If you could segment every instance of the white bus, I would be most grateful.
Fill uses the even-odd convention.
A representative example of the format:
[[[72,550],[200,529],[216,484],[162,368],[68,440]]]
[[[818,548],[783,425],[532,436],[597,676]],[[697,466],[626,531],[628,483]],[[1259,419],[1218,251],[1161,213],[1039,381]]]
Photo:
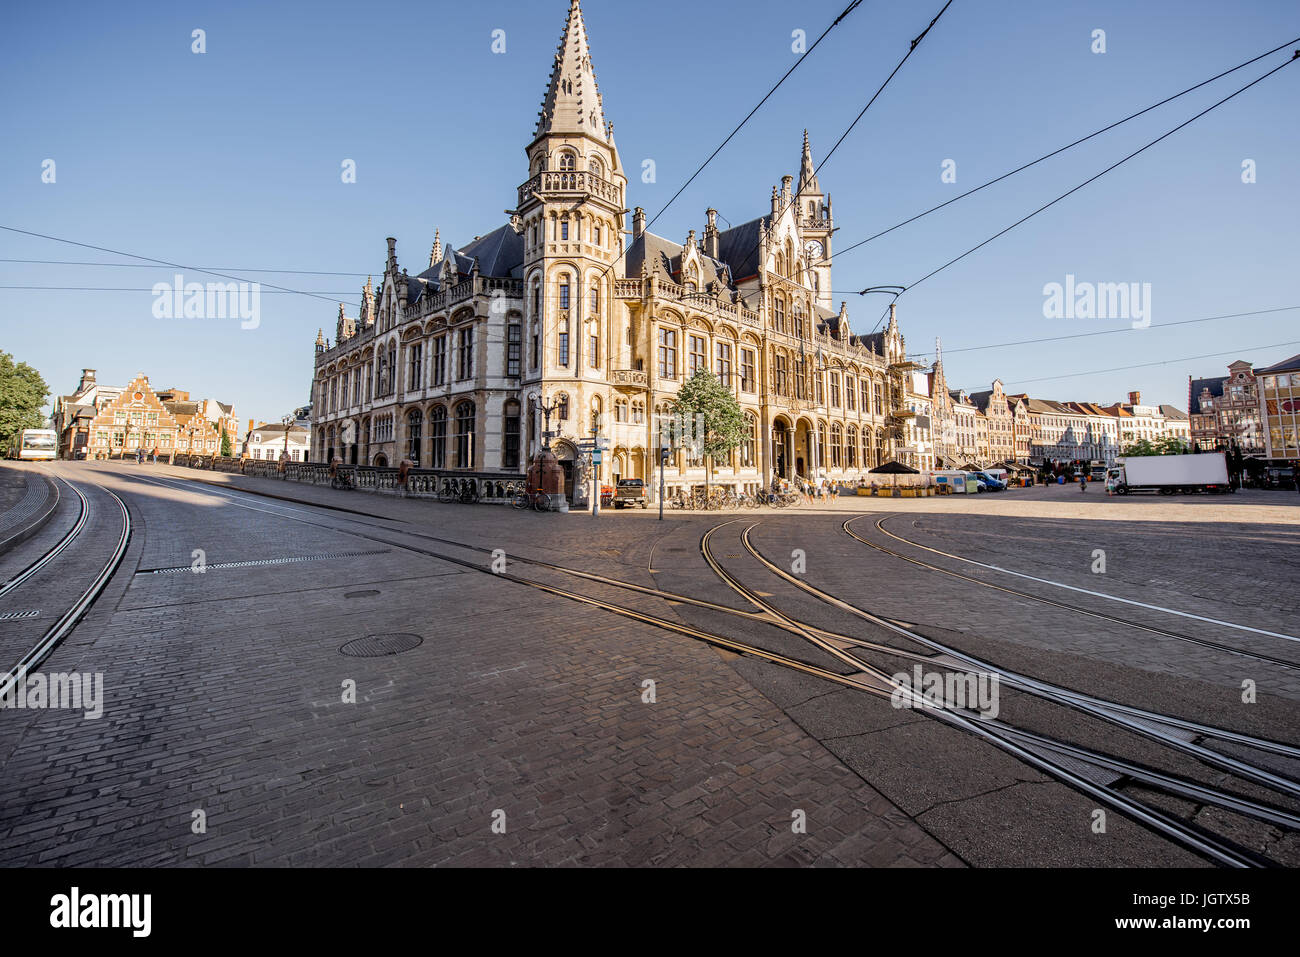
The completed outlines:
[[[57,456],[57,436],[55,431],[46,429],[26,429],[12,436],[7,456],[12,459],[33,461],[54,460]]]

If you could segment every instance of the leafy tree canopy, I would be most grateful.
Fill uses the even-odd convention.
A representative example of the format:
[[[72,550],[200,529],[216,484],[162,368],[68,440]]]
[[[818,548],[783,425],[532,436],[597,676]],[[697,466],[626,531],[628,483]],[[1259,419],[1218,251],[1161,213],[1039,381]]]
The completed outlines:
[[[0,444],[7,445],[11,438],[23,429],[44,427],[46,419],[40,410],[50,390],[38,371],[23,362],[15,364],[13,356],[0,351]]]
[[[715,461],[725,457],[742,442],[745,436],[745,420],[739,404],[733,393],[711,372],[700,370],[686,382],[678,392],[672,408],[673,414],[689,420],[702,417],[704,432],[703,453]]]
[[[1121,454],[1125,456],[1133,456],[1137,457],[1188,454],[1190,450],[1185,441],[1175,436],[1165,436],[1155,440],[1143,439],[1123,447]]]

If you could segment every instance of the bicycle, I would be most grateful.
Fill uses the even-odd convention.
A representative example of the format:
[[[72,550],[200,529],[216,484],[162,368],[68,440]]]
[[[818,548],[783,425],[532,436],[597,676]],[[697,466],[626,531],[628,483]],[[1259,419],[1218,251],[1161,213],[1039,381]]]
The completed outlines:
[[[355,490],[356,486],[355,481],[349,473],[338,472],[332,478],[331,483],[331,487],[336,490]]]
[[[516,487],[511,501],[514,508],[520,510],[531,508],[536,511],[549,511],[549,498],[540,489],[532,490]]]

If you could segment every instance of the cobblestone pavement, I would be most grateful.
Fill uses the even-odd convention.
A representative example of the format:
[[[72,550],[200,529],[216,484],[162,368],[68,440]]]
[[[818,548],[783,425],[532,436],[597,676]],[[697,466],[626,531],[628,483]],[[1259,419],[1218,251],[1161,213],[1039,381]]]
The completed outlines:
[[[0,861],[6,864],[529,865],[960,865],[960,861],[748,685],[714,650],[692,641],[434,560],[286,518],[280,506],[158,484],[166,470],[82,467],[65,471],[102,482],[127,497],[137,526],[125,573],[45,668],[103,672],[107,702],[98,721],[70,711],[0,710]],[[418,634],[424,641],[411,651],[383,658],[349,658],[338,651],[349,640],[373,634]],[[204,551],[205,573],[190,571],[196,548]],[[654,680],[656,703],[642,703],[646,679]],[[356,682],[356,704],[342,702],[347,682]],[[192,833],[196,811],[205,814],[206,833]],[[296,516],[322,522],[315,509]],[[319,557],[361,551],[363,557]],[[806,817],[806,834],[791,827]]]
[[[874,522],[913,542],[1044,579],[1282,633],[1294,633],[1300,496],[1244,492],[1230,498],[1119,499],[1053,487],[958,499],[841,498],[834,506],[731,514],[628,512],[564,516],[412,501],[165,466],[55,465],[55,472],[103,483],[128,499],[138,528],[123,573],[46,667],[104,671],[108,706],[99,721],[60,711],[0,711],[0,864],[981,865],[1200,865],[1201,859],[1116,814],[1095,834],[1096,802],[975,738],[847,688],[463,567],[499,549],[512,572],[813,662],[796,636],[713,609],[634,594],[522,564],[528,557],[745,610],[703,561],[699,537],[716,524],[715,554],[789,613],[815,626],[857,635],[840,614],[768,574],[740,548],[740,529],[774,562],[803,551],[808,582],[1010,668],[1137,706],[1294,742],[1300,722],[1296,670],[1164,638],[942,576],[856,542],[839,528],[848,517],[863,538],[979,579],[1300,663],[1295,644],[1004,577],[888,539]],[[417,634],[419,646],[392,656],[356,659],[338,651],[347,641],[373,634]],[[1258,683],[1258,702],[1243,706],[1241,681]],[[1093,549],[1107,551],[1107,574],[1091,572]],[[206,814],[206,834],[192,833],[196,811]],[[356,682],[356,704],[341,699],[347,681]],[[654,681],[655,703],[642,703],[646,680]],[[799,811],[807,816],[806,834],[791,830]],[[1100,731],[1072,729],[1096,747]],[[1225,582],[1225,568],[1251,571]],[[208,571],[193,573],[198,549]]]

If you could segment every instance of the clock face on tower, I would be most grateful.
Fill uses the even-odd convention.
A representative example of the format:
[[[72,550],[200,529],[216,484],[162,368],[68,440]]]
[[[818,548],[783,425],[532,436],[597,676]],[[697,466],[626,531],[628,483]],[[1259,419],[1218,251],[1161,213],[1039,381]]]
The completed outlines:
[[[821,242],[815,240],[811,240],[805,244],[805,250],[809,257],[820,259],[824,252],[824,248]]]

